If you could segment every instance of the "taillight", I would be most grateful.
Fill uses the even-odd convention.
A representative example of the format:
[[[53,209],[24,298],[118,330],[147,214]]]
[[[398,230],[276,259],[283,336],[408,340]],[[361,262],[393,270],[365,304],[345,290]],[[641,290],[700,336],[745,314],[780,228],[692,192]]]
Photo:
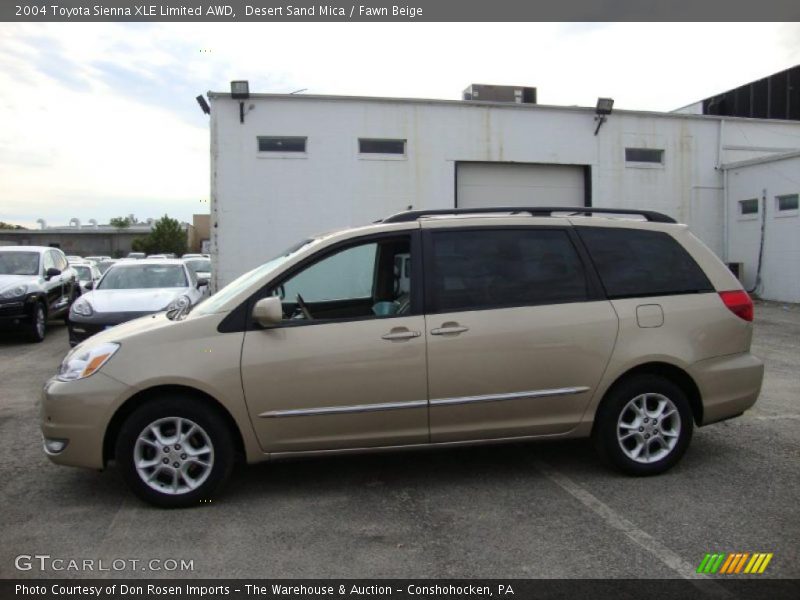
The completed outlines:
[[[727,291],[719,292],[719,295],[727,308],[736,315],[746,321],[753,321],[754,315],[754,308],[752,300],[746,291],[742,290],[735,290],[733,291]]]

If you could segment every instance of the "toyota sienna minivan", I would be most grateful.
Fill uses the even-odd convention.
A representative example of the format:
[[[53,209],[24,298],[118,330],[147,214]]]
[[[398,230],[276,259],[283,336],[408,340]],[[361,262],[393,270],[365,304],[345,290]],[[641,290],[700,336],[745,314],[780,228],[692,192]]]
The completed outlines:
[[[42,425],[45,452],[54,463],[101,469],[114,460],[135,495],[162,507],[192,506],[212,497],[222,487],[237,457],[253,462],[289,457],[494,442],[591,437],[604,461],[633,476],[659,474],[677,463],[689,445],[694,428],[740,415],[757,401],[764,367],[750,352],[754,311],[750,298],[726,266],[683,225],[655,212],[585,208],[493,208],[402,212],[374,224],[311,238],[243,275],[191,310],[185,307],[140,318],[92,336],[72,350],[43,390]]]

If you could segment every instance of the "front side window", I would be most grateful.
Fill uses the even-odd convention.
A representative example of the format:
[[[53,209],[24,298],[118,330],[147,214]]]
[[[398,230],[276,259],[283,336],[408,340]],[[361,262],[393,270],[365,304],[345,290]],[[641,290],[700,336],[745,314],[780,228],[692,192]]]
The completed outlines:
[[[436,312],[448,312],[460,310],[475,310],[502,307],[549,304],[585,301],[587,297],[587,281],[579,256],[567,233],[559,229],[525,229],[487,230],[437,231],[432,234],[433,254],[430,265],[431,297],[432,310]]]
[[[53,251],[46,251],[43,256],[43,271],[46,273],[49,269],[53,268],[57,268],[55,259]]]
[[[98,285],[98,289],[108,290],[113,289],[140,289],[163,288],[178,288],[187,287],[187,281],[184,269],[181,265],[161,265],[154,264],[150,265],[121,266],[112,267],[105,275]]]
[[[282,302],[285,320],[299,321],[385,317],[409,314],[411,306],[410,258],[410,239],[406,236],[389,240],[361,244],[343,249],[322,258],[275,286],[271,293],[280,297]]]
[[[37,252],[15,251],[4,251],[0,253],[0,275],[37,275],[39,266],[39,255]]]
[[[671,236],[665,232],[617,228],[589,227],[577,227],[578,233],[584,242],[596,267],[608,297],[612,299],[617,298],[711,292],[713,287],[702,270],[684,248]]]

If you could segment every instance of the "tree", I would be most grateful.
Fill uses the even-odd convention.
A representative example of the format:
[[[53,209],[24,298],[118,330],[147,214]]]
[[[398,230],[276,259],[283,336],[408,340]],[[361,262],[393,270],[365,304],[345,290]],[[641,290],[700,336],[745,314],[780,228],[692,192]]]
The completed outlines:
[[[178,220],[170,218],[165,214],[162,218],[156,221],[149,235],[145,237],[134,239],[132,243],[132,250],[137,251],[146,252],[147,254],[162,253],[172,253],[179,257],[187,251],[187,238],[186,233]]]
[[[133,224],[133,220],[129,217],[115,217],[109,220],[109,224],[119,229],[126,228]]]
[[[11,230],[22,230],[26,229],[25,227],[8,223],[1,221],[0,222],[0,229]]]

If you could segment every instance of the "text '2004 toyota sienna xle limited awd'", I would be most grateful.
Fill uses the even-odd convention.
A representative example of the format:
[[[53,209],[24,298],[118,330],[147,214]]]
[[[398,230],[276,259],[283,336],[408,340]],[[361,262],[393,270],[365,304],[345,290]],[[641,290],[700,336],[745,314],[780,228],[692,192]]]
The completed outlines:
[[[302,455],[521,440],[591,437],[605,461],[632,475],[659,474],[674,465],[687,449],[694,427],[740,415],[757,401],[764,365],[750,353],[754,305],[736,278],[687,228],[658,213],[619,211],[635,218],[612,218],[599,209],[524,209],[401,212],[378,223],[308,239],[284,254],[243,275],[190,311],[181,309],[137,319],[91,337],[70,352],[44,389],[42,418],[45,452],[56,463],[101,469],[114,459],[132,490],[148,502],[167,507],[194,505],[212,496],[225,481],[238,455],[250,462]]]

